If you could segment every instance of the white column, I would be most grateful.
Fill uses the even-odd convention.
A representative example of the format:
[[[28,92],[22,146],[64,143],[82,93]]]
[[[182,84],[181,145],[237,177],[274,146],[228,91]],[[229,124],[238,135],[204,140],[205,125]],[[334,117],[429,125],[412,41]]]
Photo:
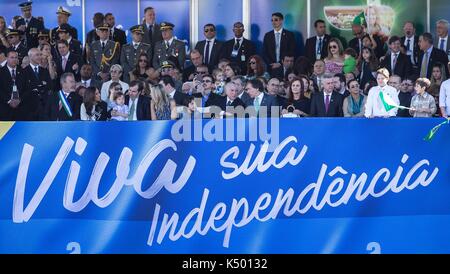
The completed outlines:
[[[198,27],[199,7],[199,0],[190,0],[190,40],[191,48],[193,48],[197,42],[199,38],[198,37]]]
[[[251,7],[250,9],[251,4],[251,0],[242,0],[242,22],[244,26],[245,30],[244,34],[244,38],[249,39],[251,38],[251,24],[250,20],[251,16]]]

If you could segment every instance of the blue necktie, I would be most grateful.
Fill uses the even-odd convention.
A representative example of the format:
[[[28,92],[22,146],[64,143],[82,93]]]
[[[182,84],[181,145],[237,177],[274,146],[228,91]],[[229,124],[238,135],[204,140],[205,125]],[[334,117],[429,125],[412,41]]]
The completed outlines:
[[[445,44],[445,40],[443,39],[441,39],[440,45],[440,49],[445,51],[445,47],[444,49]]]

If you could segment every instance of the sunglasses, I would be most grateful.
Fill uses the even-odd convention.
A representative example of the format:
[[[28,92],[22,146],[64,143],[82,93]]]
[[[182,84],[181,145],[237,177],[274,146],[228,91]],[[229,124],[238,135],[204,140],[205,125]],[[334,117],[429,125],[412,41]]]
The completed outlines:
[[[336,49],[339,47],[334,45],[333,46],[329,46],[329,49]]]
[[[123,90],[122,87],[117,87],[113,89],[116,91],[122,91]]]
[[[148,61],[144,59],[140,59],[142,60],[139,60],[139,62],[148,62]]]
[[[210,32],[214,32],[216,30],[212,29],[205,29],[204,32],[206,33]]]
[[[210,80],[203,80],[202,83],[212,83],[212,81]]]
[[[257,63],[255,62],[250,62],[251,65],[255,65]]]
[[[204,71],[197,71],[198,74],[206,74],[208,72]]]

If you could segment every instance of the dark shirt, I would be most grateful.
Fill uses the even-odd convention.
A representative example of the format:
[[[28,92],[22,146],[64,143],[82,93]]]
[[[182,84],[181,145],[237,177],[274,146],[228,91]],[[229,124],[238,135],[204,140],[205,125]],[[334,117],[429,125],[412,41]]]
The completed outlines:
[[[400,92],[398,96],[400,103],[401,106],[410,107],[412,97],[411,93],[407,92],[408,93],[402,92]],[[403,109],[399,109],[397,115],[397,117],[411,117],[410,113],[409,115],[409,110]]]
[[[294,100],[291,102],[288,101],[290,100],[286,100],[283,106],[283,109],[287,109],[289,105],[293,105],[297,111],[298,110],[299,110],[307,114],[311,113],[310,112],[311,104],[311,100],[307,98],[302,98],[298,100]]]

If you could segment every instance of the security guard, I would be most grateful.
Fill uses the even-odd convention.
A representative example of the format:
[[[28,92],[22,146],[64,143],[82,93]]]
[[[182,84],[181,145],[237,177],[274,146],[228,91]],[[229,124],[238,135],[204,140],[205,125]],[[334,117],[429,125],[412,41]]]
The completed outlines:
[[[103,82],[107,81],[109,77],[109,71],[111,66],[119,63],[120,55],[120,47],[119,43],[109,40],[109,35],[110,29],[109,25],[105,23],[97,28],[97,32],[101,40],[93,41],[90,46],[89,57],[89,62],[92,66],[93,70],[93,74],[99,76]]]
[[[58,26],[52,29],[50,33],[50,40],[53,44],[58,40],[58,36],[56,32],[59,27],[63,24],[68,24],[69,17],[71,16],[71,12],[66,8],[61,6],[59,6],[56,13],[57,15]],[[78,40],[78,36],[77,29],[69,25],[69,32],[72,38],[73,38]]]
[[[16,28],[26,33],[26,39],[25,43],[28,49],[38,46],[38,33],[45,28],[42,22],[36,18],[32,16],[32,2],[25,2],[18,5],[21,9],[23,18],[17,20],[16,24]]]
[[[25,33],[19,30],[9,29],[6,32],[6,37],[10,45],[10,46],[9,50],[13,50],[17,52],[18,54],[19,63],[21,66],[23,58],[28,55],[28,50],[23,40],[21,40],[21,36]]]
[[[155,46],[153,60],[153,68],[158,69],[163,61],[167,61],[172,56],[176,58],[179,66],[182,70],[184,66],[186,55],[185,45],[183,41],[178,40],[173,37],[173,32],[174,24],[166,22],[162,22],[160,26],[161,32],[162,32],[163,40],[156,43]]]
[[[69,34],[70,26],[71,25],[66,24],[62,24],[56,31],[56,32],[58,36],[59,40],[64,40],[68,42],[70,52],[80,56],[82,55],[82,47],[81,42],[71,37],[70,32]]]
[[[143,53],[147,54],[148,60],[151,60],[152,56],[152,52],[151,45],[142,42],[144,33],[143,25],[137,25],[130,28],[132,35],[132,42],[123,46],[121,54],[120,62],[123,68],[123,76],[125,82],[129,82],[130,78],[129,76],[129,72],[135,69],[138,57]]]

